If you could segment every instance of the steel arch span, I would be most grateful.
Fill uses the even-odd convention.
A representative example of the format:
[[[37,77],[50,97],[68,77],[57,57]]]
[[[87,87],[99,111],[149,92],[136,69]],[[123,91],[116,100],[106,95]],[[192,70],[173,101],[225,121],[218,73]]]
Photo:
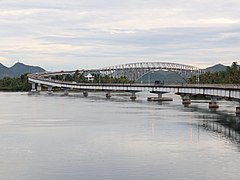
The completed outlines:
[[[134,81],[138,80],[141,76],[150,72],[162,70],[165,71],[171,71],[175,72],[179,74],[185,79],[189,78],[194,75],[198,75],[202,73],[201,72],[199,68],[192,66],[181,64],[176,63],[158,62],[137,62],[139,63],[135,63],[123,64],[114,66],[106,67],[100,70],[100,73],[115,77],[119,77],[124,76],[128,78],[129,80]]]

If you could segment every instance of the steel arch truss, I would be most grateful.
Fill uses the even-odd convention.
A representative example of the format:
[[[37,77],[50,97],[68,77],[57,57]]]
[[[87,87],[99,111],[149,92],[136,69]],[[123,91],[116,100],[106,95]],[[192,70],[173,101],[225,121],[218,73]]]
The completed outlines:
[[[141,77],[145,74],[152,72],[161,70],[166,71],[171,71],[175,72],[179,74],[185,79],[187,79],[194,75],[199,75],[201,72],[197,67],[186,65],[174,63],[160,62],[139,62],[141,63],[136,63],[124,64],[113,66],[107,67],[100,70],[100,73],[114,77],[120,77],[124,76],[128,78],[129,80],[134,81],[138,80]]]

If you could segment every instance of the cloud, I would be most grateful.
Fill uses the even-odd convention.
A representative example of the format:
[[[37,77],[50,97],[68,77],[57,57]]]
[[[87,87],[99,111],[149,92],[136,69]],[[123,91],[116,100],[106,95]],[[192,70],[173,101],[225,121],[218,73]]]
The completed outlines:
[[[9,64],[16,60],[21,59],[25,62],[42,66],[45,68],[54,70],[66,67],[71,68],[91,68],[137,61],[169,61],[192,65],[195,64],[203,64],[207,65],[222,62],[228,64],[238,59],[239,55],[240,36],[239,32],[240,28],[240,2],[237,0],[219,0],[217,4],[214,0],[174,0],[170,1],[162,0],[130,0],[126,1],[110,0],[61,0],[57,1],[49,0],[28,0],[27,3],[23,0],[10,0],[8,1],[0,1],[0,36],[1,40],[0,49],[0,56],[8,60]]]
[[[8,60],[4,57],[0,57],[0,61],[3,61]],[[2,62],[0,62],[0,63],[1,63]]]

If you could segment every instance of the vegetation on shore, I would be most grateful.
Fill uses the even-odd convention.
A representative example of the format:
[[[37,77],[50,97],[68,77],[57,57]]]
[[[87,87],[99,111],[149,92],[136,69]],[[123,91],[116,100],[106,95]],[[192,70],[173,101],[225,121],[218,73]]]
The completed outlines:
[[[5,77],[2,79],[0,79],[0,91],[27,91],[31,90],[31,85],[28,81],[28,79],[27,74],[24,74],[17,78]]]
[[[92,74],[93,77],[94,75],[94,79],[92,81],[88,81],[84,74],[79,73],[79,71],[76,71],[72,76],[71,74],[65,75],[57,75],[51,78],[53,79],[62,80],[71,82],[82,83],[118,83],[122,84],[129,83],[133,83],[133,82],[129,80],[129,79],[123,76],[118,78],[111,77],[106,75],[104,76],[97,74]]]
[[[199,76],[199,83],[202,84],[240,84],[240,68],[237,62],[233,62],[232,65],[227,67],[225,71],[216,72],[210,73],[212,72],[207,72]],[[189,79],[189,83],[196,83],[198,77],[196,76],[194,76]]]
[[[77,72],[75,74],[71,75],[70,74],[66,75],[57,75],[51,78],[53,79],[62,80],[71,82],[82,83],[132,83],[125,77],[115,78],[108,76],[104,76],[94,75],[94,79],[93,81],[89,81],[83,76],[84,75]],[[13,77],[5,77],[1,79],[0,80],[0,91],[30,91],[31,89],[31,85],[28,81],[27,73],[17,78]]]

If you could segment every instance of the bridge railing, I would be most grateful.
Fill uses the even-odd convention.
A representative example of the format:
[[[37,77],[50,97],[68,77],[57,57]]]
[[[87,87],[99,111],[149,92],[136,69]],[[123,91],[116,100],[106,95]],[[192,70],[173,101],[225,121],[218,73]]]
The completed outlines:
[[[145,87],[171,87],[176,88],[180,87],[195,88],[203,88],[222,89],[240,89],[240,84],[148,84],[122,83],[91,83],[93,82],[86,83],[81,83],[66,81],[58,80],[44,77],[44,73],[42,73],[42,76],[37,76],[39,75],[33,76],[35,75],[29,76],[30,82],[32,78],[33,79],[40,80],[46,82],[58,83],[77,86],[126,86]]]

